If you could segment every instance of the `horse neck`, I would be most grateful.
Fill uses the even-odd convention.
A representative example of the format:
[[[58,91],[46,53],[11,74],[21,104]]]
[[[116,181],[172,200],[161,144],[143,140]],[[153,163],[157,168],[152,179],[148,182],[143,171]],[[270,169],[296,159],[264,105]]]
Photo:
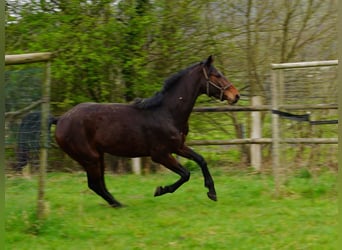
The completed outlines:
[[[190,115],[195,104],[197,98],[201,93],[201,76],[198,72],[198,69],[194,69],[194,70],[188,73],[179,79],[174,89],[170,90],[166,95],[163,103],[164,108],[170,113],[172,117],[175,122],[176,126],[183,128],[187,123]]]

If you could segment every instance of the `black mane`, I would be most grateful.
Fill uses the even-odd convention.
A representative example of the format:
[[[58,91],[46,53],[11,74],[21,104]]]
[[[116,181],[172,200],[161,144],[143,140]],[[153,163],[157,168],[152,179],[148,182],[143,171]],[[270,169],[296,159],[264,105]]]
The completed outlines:
[[[147,109],[156,107],[161,105],[163,99],[166,92],[167,94],[168,90],[170,90],[181,77],[187,73],[196,66],[200,64],[201,63],[197,63],[193,65],[192,65],[187,68],[180,71],[179,72],[172,75],[168,78],[165,81],[162,90],[159,91],[155,93],[152,97],[146,98],[136,98],[133,103],[133,106],[139,109]]]

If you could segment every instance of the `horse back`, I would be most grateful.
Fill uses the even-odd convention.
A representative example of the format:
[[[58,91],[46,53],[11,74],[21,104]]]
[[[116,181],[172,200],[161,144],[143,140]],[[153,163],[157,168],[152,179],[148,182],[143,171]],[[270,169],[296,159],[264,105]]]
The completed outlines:
[[[167,123],[168,118],[164,113],[160,112],[136,109],[133,105],[121,104],[108,104],[84,103],[76,106],[60,117],[56,129],[56,140],[63,150],[67,152],[72,151],[77,151],[77,153],[82,155],[89,154],[95,154],[99,152],[105,152],[119,156],[134,157],[149,156],[152,150],[162,144],[165,145],[165,141],[171,147],[174,143],[179,144],[177,131],[173,128],[171,123]]]

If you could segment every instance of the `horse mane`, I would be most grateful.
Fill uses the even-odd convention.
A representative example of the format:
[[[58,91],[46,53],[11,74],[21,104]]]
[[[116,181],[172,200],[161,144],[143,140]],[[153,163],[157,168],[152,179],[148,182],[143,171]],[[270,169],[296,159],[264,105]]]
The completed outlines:
[[[175,86],[178,81],[181,77],[187,73],[196,66],[200,64],[201,63],[197,63],[192,65],[187,68],[180,71],[172,75],[165,80],[163,87],[160,91],[156,92],[152,97],[146,98],[136,98],[133,103],[133,106],[139,109],[148,109],[160,106],[166,93],[174,86]]]

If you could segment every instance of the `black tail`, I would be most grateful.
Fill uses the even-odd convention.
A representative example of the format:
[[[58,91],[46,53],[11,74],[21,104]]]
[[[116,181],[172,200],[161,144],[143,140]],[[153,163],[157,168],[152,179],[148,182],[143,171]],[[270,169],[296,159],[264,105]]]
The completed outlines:
[[[49,120],[50,125],[55,124],[53,125],[57,125],[57,123],[59,119],[58,117],[50,117],[50,122]]]

